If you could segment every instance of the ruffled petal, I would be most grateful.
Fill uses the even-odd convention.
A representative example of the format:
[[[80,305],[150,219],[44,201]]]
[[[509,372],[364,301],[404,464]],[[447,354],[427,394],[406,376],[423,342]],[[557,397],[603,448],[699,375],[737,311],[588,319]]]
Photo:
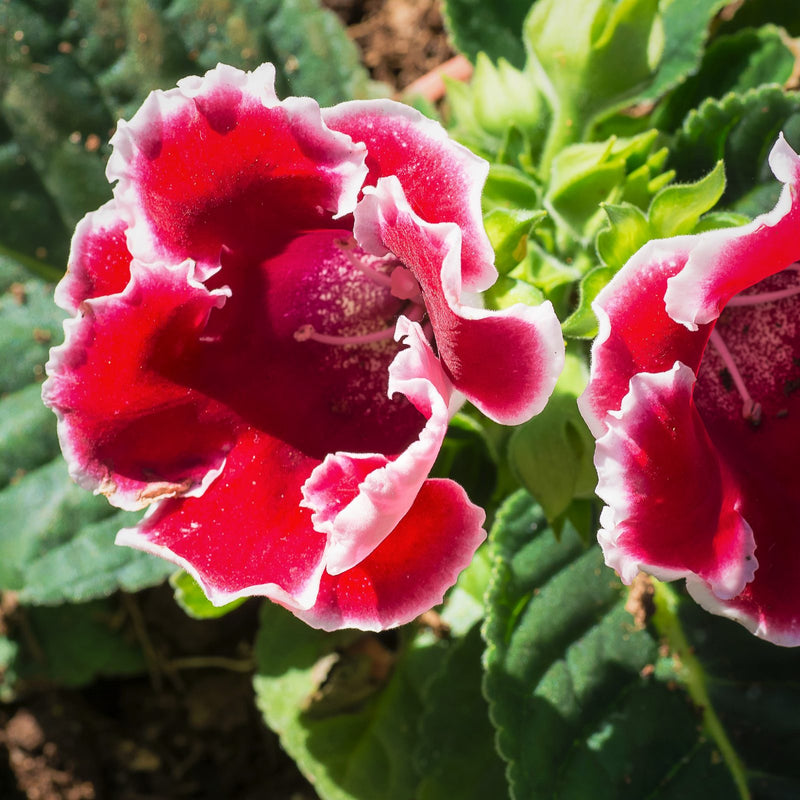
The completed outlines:
[[[198,277],[204,280],[217,269],[222,246],[262,254],[268,246],[274,253],[292,232],[331,226],[331,216],[351,213],[366,172],[364,146],[324,126],[317,103],[309,98],[291,98],[280,102],[274,92],[274,68],[267,63],[249,74],[222,64],[202,77],[182,79],[175,90],[152,92],[129,123],[121,122],[111,142],[115,146],[106,171],[110,180],[119,180],[114,193],[121,213],[129,224],[128,244],[134,256],[149,263],[163,258],[174,263],[192,257],[198,264]]]
[[[203,394],[171,379],[170,372],[192,351],[212,312],[226,301],[224,290],[209,291],[194,279],[191,261],[172,268],[132,264],[130,282],[122,293],[82,301],[82,315],[65,322],[65,344],[52,350],[43,391],[44,400],[58,415],[60,443],[73,477],[82,486],[106,495],[113,504],[128,509],[142,508],[154,500],[175,495],[200,494],[221,469],[232,441],[227,412]]]
[[[78,224],[72,239],[68,270],[55,289],[55,302],[64,309],[75,314],[83,300],[119,293],[124,290],[130,278],[131,256],[126,243],[126,224],[118,212],[115,201],[111,200],[99,209],[86,215]]]
[[[483,226],[481,206],[481,194],[488,172],[488,163],[451,139],[441,125],[408,106],[389,100],[374,101],[350,101],[323,110],[323,117],[331,128],[348,134],[355,142],[364,142],[367,147],[368,185],[375,185],[381,177],[396,176],[410,204],[421,218],[430,223],[453,222],[462,230],[462,278],[464,287],[471,291],[483,291],[495,282],[494,254]]]
[[[671,370],[662,373],[634,375],[620,410],[607,415],[607,431],[597,442],[595,461],[598,472],[597,494],[608,504],[601,518],[602,530],[597,534],[608,565],[614,568],[628,584],[641,568],[665,581],[692,574],[706,583],[718,598],[730,598],[740,593],[757,568],[753,531],[742,515],[742,494],[714,448],[691,400],[696,376],[688,366],[677,362]]]
[[[707,343],[709,332],[708,326],[695,332],[676,322],[667,313],[664,302],[668,281],[684,267],[696,237],[684,236],[669,240],[654,240],[642,247],[599,294],[592,305],[599,322],[599,332],[592,346],[591,380],[578,402],[581,413],[596,438],[605,432],[607,411],[619,410],[623,397],[628,393],[630,379],[639,372],[655,373],[669,370],[677,359],[697,371]]]
[[[756,218],[746,226],[704,233],[696,237],[686,266],[670,280],[665,297],[667,311],[672,318],[692,330],[717,318],[726,304],[738,293],[796,262],[800,256],[800,159],[781,135],[770,154],[770,164],[775,175],[784,185],[779,201],[773,210]]]
[[[458,226],[450,223],[428,224],[410,208],[397,178],[381,178],[374,189],[367,189],[355,213],[355,236],[365,248],[393,254],[412,272],[419,283],[435,336],[438,353],[455,387],[486,415],[502,424],[520,424],[543,409],[563,368],[565,351],[560,325],[549,301],[537,307],[517,304],[498,313],[468,306],[462,302],[461,265],[461,234]]]
[[[433,479],[425,481],[410,509],[397,526],[368,557],[350,570],[335,576],[326,573],[322,577],[317,601],[310,610],[293,612],[310,625],[327,630],[349,627],[376,631],[404,624],[443,600],[444,592],[455,583],[458,575],[469,563],[486,534],[482,527],[485,517],[483,510],[470,503],[463,489],[450,480]]]
[[[431,469],[441,447],[448,426],[451,385],[418,325],[401,316],[398,322],[395,335],[398,340],[405,339],[407,347],[399,352],[389,369],[389,395],[404,394],[427,421],[417,439],[392,461],[379,454],[359,454],[339,452],[327,456],[303,487],[303,505],[313,510],[312,520],[316,530],[329,534],[325,568],[332,576],[349,570],[370,554],[397,525],[408,510]]]
[[[276,439],[251,429],[244,429],[229,456],[224,471],[201,497],[165,500],[154,507],[136,528],[124,529],[117,535],[116,544],[131,546],[174,562],[193,575],[213,604],[221,605],[244,596],[265,596],[292,609],[308,608],[314,604],[323,568],[325,536],[313,530],[308,511],[300,507],[302,484],[317,463]]]

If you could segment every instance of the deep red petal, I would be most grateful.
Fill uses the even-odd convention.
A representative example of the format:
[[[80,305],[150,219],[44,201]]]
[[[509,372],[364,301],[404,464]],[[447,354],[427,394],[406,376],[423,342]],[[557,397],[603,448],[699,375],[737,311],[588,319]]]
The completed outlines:
[[[727,306],[715,328],[731,355],[745,385],[762,410],[758,425],[742,417],[742,401],[716,349],[709,347],[701,365],[695,392],[695,402],[716,449],[735,477],[743,496],[741,512],[753,529],[759,566],[753,579],[738,597],[725,601],[707,596],[699,585],[689,585],[706,608],[737,618],[760,636],[780,644],[800,645],[800,552],[796,539],[796,528],[800,513],[800,496],[797,491],[800,465],[800,318],[800,295],[752,306]],[[755,293],[772,292],[797,285],[797,273],[791,270],[759,283]]]
[[[140,508],[161,497],[200,492],[221,466],[232,439],[228,412],[201,393],[173,381],[168,375],[194,348],[211,312],[225,300],[221,293],[212,293],[192,279],[193,266],[189,263],[174,268],[144,267],[133,262],[131,282],[123,293],[83,302],[83,315],[65,324],[65,344],[52,350],[47,369],[49,377],[43,388],[44,401],[58,413],[60,442],[74,478],[82,485],[107,495],[113,503],[125,508]]]
[[[488,164],[451,139],[439,124],[407,106],[389,100],[348,102],[323,110],[324,119],[331,128],[348,134],[354,141],[367,143],[368,185],[375,185],[381,177],[396,176],[412,208],[424,220],[431,223],[455,222],[462,232],[462,266],[464,287],[472,291],[483,291],[494,283],[498,274],[493,266],[494,254],[483,227],[480,197],[488,171]]]
[[[56,303],[64,309],[75,313],[84,300],[122,292],[130,279],[131,256],[126,243],[127,225],[117,212],[116,203],[112,200],[97,210],[86,215],[77,226],[72,240],[68,271],[56,287],[55,294]]]
[[[739,593],[752,577],[756,564],[752,556],[754,545],[752,530],[742,516],[742,494],[710,439],[691,399],[695,376],[688,366],[678,363],[667,373],[635,375],[619,412],[607,416],[608,431],[597,441],[598,495],[608,504],[601,519],[603,527],[598,536],[608,564],[616,569],[627,583],[642,569],[666,580],[692,573],[710,585],[717,596],[729,598]]]
[[[231,295],[223,308],[215,312],[195,353],[181,362],[180,380],[228,407],[244,423],[290,444],[295,448],[320,461],[329,453],[340,451],[394,455],[403,451],[417,436],[425,421],[405,398],[388,398],[388,367],[401,347],[390,336],[401,302],[351,265],[336,242],[341,233],[319,229],[294,238],[283,250],[262,262],[241,253],[224,253],[220,272],[208,283],[229,286]],[[348,337],[389,327],[388,338],[370,345],[328,344],[310,340],[299,342],[294,334],[308,324],[320,333]]]
[[[677,360],[697,371],[710,333],[708,325],[695,332],[676,322],[667,314],[664,302],[667,283],[686,264],[689,243],[696,237],[680,237],[670,241],[652,241],[639,250],[596,298],[593,307],[599,321],[600,331],[592,347],[592,364],[589,384],[579,400],[581,413],[595,436],[601,436],[605,430],[607,412],[619,409],[623,398],[628,393],[630,379],[639,372],[655,373],[669,370]]]
[[[308,607],[314,602],[323,565],[325,536],[312,529],[309,512],[300,506],[302,484],[318,462],[303,455],[281,442],[252,429],[245,429],[228,457],[223,473],[212,483],[201,497],[164,500],[136,528],[123,530],[118,534],[117,543],[132,546],[175,562],[193,575],[213,602],[219,606],[241,596],[263,595],[293,608]]]
[[[136,257],[148,262],[164,258],[176,263],[190,257],[198,263],[198,274],[203,280],[217,268],[222,246],[262,255],[266,247],[273,252],[294,232],[332,225],[332,215],[350,213],[365,174],[364,147],[323,126],[318,105],[309,98],[293,98],[279,103],[273,89],[274,69],[267,64],[250,74],[222,65],[203,77],[182,80],[176,89],[152,93],[129,123],[120,123],[112,142],[115,148],[108,165],[109,180],[120,179],[114,194],[129,223],[129,246]]]
[[[432,468],[447,430],[452,388],[419,325],[403,317],[398,321],[396,336],[405,340],[406,348],[399,352],[390,367],[389,394],[404,394],[426,421],[417,439],[395,458],[390,460],[378,455],[366,456],[358,454],[339,452],[328,455],[303,487],[304,504],[315,512],[312,518],[316,530],[327,533],[326,568],[329,573],[338,574],[353,567],[370,554],[395,527],[407,512]]]
[[[454,584],[459,573],[469,564],[476,549],[486,536],[482,526],[485,516],[482,510],[470,503],[463,489],[452,481],[436,479],[425,481],[411,509],[387,538],[363,561],[355,567],[337,576],[323,575],[316,604],[307,611],[295,612],[297,616],[316,627],[328,630],[351,626],[365,630],[381,630],[406,623],[442,601],[445,591]]]
[[[438,353],[453,384],[486,415],[503,424],[519,424],[542,410],[553,389],[564,364],[564,344],[559,323],[549,302],[536,307],[516,305],[497,313],[463,304],[460,278],[460,232],[456,225],[445,223],[430,225],[419,218],[408,205],[398,182],[393,178],[379,180],[377,188],[367,194],[356,210],[355,234],[358,240],[375,238],[413,273],[421,286],[424,301],[434,332]]]

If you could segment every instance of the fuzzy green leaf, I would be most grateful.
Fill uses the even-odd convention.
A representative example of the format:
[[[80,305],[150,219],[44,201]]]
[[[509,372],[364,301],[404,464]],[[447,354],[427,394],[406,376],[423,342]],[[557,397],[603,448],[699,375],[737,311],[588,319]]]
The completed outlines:
[[[660,25],[657,0],[538,0],[525,22],[524,35],[530,61],[535,70],[540,88],[553,109],[554,121],[543,159],[545,170],[565,144],[585,139],[593,123],[600,117],[621,107],[650,83],[660,56]]]
[[[66,602],[77,603],[110,595],[118,590],[134,592],[160,583],[175,570],[174,565],[143,552],[114,545],[115,534],[122,528],[134,525],[140,515],[127,512],[117,512],[97,522],[77,527],[63,543],[49,543],[47,549],[24,564],[24,582],[18,595],[22,603],[54,605]]]
[[[519,800],[557,797],[620,800],[647,798],[734,798],[737,791],[724,764],[699,729],[697,712],[683,692],[675,690],[657,676],[658,645],[646,629],[637,629],[625,605],[626,598],[620,584],[604,566],[599,548],[586,549],[572,527],[566,524],[558,541],[545,523],[542,510],[523,491],[511,497],[499,512],[491,536],[493,571],[484,636],[487,642],[485,691],[497,730],[499,750],[508,763],[512,798]]]
[[[655,147],[657,131],[651,130],[631,138],[622,139],[612,136],[608,141],[576,144],[565,148],[553,159],[550,185],[545,198],[545,205],[581,240],[590,241],[603,221],[604,215],[601,206],[605,203],[634,202],[641,207],[646,206],[662,184],[671,180],[673,174],[663,169],[668,154],[665,149]]]
[[[498,270],[502,274],[506,273],[525,257],[527,237],[533,226],[543,219],[546,215],[546,211],[510,210],[497,208],[489,212],[484,219],[486,230],[495,253],[495,264]]]
[[[501,798],[507,795],[504,764],[494,747],[494,731],[488,717],[488,706],[481,693],[483,643],[477,625],[450,649],[438,673],[425,694],[425,708],[421,720],[415,762],[418,773],[423,776],[415,800],[485,800],[489,798]]]
[[[190,574],[181,570],[175,572],[174,567],[170,567],[172,574],[169,582],[173,589],[176,602],[189,616],[195,619],[214,619],[224,616],[245,602],[245,598],[240,598],[222,606],[215,606],[208,600],[199,584]]]
[[[449,478],[460,484],[467,492],[473,501],[483,506],[490,501],[496,485],[497,466],[485,433],[480,423],[466,414],[458,413],[451,419],[445,439],[431,471],[430,477]]]
[[[643,93],[636,98],[637,102],[657,99],[661,97],[670,89],[681,83],[696,70],[704,51],[704,45],[708,36],[710,23],[719,10],[728,4],[729,0],[662,0],[660,7],[663,30],[663,50],[660,56],[658,67],[651,83]]]
[[[724,192],[726,180],[724,164],[720,160],[709,174],[693,184],[669,186],[660,191],[654,198],[648,210],[648,217],[653,238],[665,238],[690,233],[694,230],[701,216],[715,206]]]
[[[54,608],[36,607],[19,609],[11,621],[12,630],[4,649],[11,651],[6,673],[0,683],[0,694],[10,695],[17,684],[51,682],[61,686],[76,687],[84,685],[99,677],[134,675],[144,671],[145,663],[142,651],[128,631],[121,628],[118,604],[111,600],[97,600],[77,605],[62,605]]]
[[[33,280],[13,287],[0,298],[0,344],[7,356],[0,365],[0,589],[19,590],[21,602],[51,604],[82,601],[108,595],[121,587],[132,591],[160,582],[170,571],[163,561],[135,550],[114,546],[114,535],[119,528],[135,523],[135,515],[116,513],[106,500],[77,487],[69,477],[58,447],[55,415],[42,404],[40,394],[45,362],[50,347],[61,341],[63,312],[53,305],[51,287]]]
[[[605,265],[615,272],[621,268],[634,253],[650,239],[650,228],[648,220],[644,213],[638,208],[628,203],[621,204],[607,204],[603,207],[608,217],[610,225],[598,233],[596,242],[598,254]]]
[[[599,266],[587,273],[581,280],[579,287],[579,299],[577,307],[573,312],[562,324],[562,332],[567,338],[592,339],[598,334],[598,323],[591,305],[599,293],[607,284],[616,273],[616,269],[609,266]]]
[[[753,216],[772,208],[776,202],[780,186],[770,171],[767,161],[768,155],[780,132],[784,132],[788,142],[796,149],[800,146],[800,94],[785,92],[777,87],[766,87],[741,94],[729,94],[721,99],[709,99],[688,116],[670,148],[670,166],[676,170],[679,181],[693,181],[711,171],[719,160],[725,161],[728,184],[721,200],[721,207]]]
[[[722,22],[719,29],[720,34],[725,34],[746,28],[756,28],[767,23],[771,23],[783,27],[793,37],[800,36],[800,6],[794,3],[777,3],[773,0],[748,0],[737,9],[735,14]]]
[[[4,354],[0,366],[0,396],[19,390],[33,383],[40,383],[44,378],[44,366],[51,346],[61,340],[64,313],[52,303],[52,288],[38,282],[29,282],[15,286],[0,297],[0,350]]]
[[[496,61],[502,57],[515,66],[521,68],[526,60],[522,40],[522,32],[523,22],[531,4],[531,0],[508,0],[500,3],[481,0],[444,0],[443,11],[446,26],[456,48],[474,62],[481,52],[486,53],[492,61]]]
[[[691,651],[684,660],[696,659],[702,668],[706,691],[720,721],[729,733],[732,745],[744,762],[746,777],[754,798],[788,798],[800,796],[800,765],[795,755],[800,739],[800,725],[794,712],[800,699],[796,677],[800,668],[800,649],[777,647],[753,636],[741,626],[707,613],[681,591],[677,616]],[[711,800],[716,800],[713,795],[705,795]]]
[[[543,507],[549,520],[553,520],[564,512],[575,497],[591,495],[596,484],[596,475],[593,464],[594,441],[577,409],[576,400],[585,387],[588,377],[588,367],[581,356],[568,352],[564,370],[544,411],[516,429],[510,440],[508,453],[511,466],[521,482]]]
[[[662,130],[673,130],[679,127],[689,111],[697,107],[709,97],[719,98],[731,92],[742,93],[766,84],[784,84],[792,74],[795,58],[789,47],[784,33],[773,26],[765,26],[759,29],[746,29],[731,35],[716,38],[710,45],[696,74],[692,75],[667,97],[657,110],[654,119],[655,124]]]
[[[71,229],[84,214],[111,197],[104,170],[109,138],[118,118],[130,118],[151,90],[172,88],[181,77],[206,71],[222,61],[248,70],[269,59],[276,64],[278,93],[314,96],[323,106],[375,92],[360,62],[358,52],[334,14],[314,0],[236,0],[198,4],[181,0],[155,3],[148,0],[73,0],[56,5],[10,0],[0,5],[0,213],[0,252],[12,250],[43,260],[59,271],[65,263]]]
[[[422,633],[406,643],[389,673],[375,679],[371,665],[375,663],[370,647],[383,648],[373,635],[360,636],[352,631],[331,635],[312,629],[276,605],[268,603],[264,606],[255,650],[257,669],[254,681],[257,703],[270,727],[278,733],[282,745],[314,785],[322,800],[360,800],[377,797],[383,800],[405,800],[416,796],[417,776],[411,765],[417,738],[417,723],[424,706],[422,692],[442,659],[444,645]]]

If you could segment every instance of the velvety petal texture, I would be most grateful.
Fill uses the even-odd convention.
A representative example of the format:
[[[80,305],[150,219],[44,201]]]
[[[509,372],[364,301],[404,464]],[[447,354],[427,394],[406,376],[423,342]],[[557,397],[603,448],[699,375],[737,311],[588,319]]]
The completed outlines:
[[[412,210],[397,177],[380,178],[375,189],[368,188],[355,214],[355,236],[367,250],[392,253],[406,266],[418,282],[436,338],[439,356],[448,375],[457,389],[487,416],[503,424],[519,424],[542,410],[553,390],[564,365],[564,344],[559,322],[549,302],[536,307],[517,304],[497,313],[466,305],[463,301],[460,266],[462,237],[460,228],[455,223],[428,223]]]
[[[484,291],[496,281],[497,272],[493,265],[494,255],[482,223],[481,190],[488,174],[489,164],[450,138],[440,124],[426,117],[414,109],[391,100],[345,102],[323,111],[324,120],[331,128],[349,134],[354,141],[366,143],[368,175],[365,185],[374,186],[381,177],[394,176],[410,204],[422,218],[431,223],[452,222],[458,226],[462,236],[461,279],[465,288],[471,291]]]
[[[169,91],[152,93],[130,122],[118,124],[107,174],[115,183],[113,200],[81,221],[73,238],[69,269],[56,292],[58,303],[70,312],[64,344],[52,350],[42,396],[58,415],[60,441],[74,479],[124,509],[150,508],[138,526],[120,531],[116,541],[158,555],[188,570],[216,605],[250,595],[267,596],[318,627],[380,629],[406,623],[441,600],[485,536],[482,513],[453,481],[428,479],[453,411],[465,395],[499,421],[519,422],[541,409],[563,364],[563,344],[553,309],[516,307],[498,315],[466,304],[461,290],[486,288],[496,277],[479,207],[487,165],[448,138],[441,126],[392,101],[350,102],[322,112],[312,98],[277,99],[271,64],[247,73],[222,65]]]
[[[800,548],[795,534],[800,505],[796,488],[800,471],[800,161],[781,136],[769,158],[775,174],[785,184],[776,208],[744,226],[649,243],[633,256],[594,302],[601,329],[593,347],[590,381],[578,405],[597,439],[598,495],[606,502],[599,537],[607,562],[629,583],[640,569],[666,580],[685,577],[690,592],[706,609],[738,620],[759,636],[782,645],[800,645]]]

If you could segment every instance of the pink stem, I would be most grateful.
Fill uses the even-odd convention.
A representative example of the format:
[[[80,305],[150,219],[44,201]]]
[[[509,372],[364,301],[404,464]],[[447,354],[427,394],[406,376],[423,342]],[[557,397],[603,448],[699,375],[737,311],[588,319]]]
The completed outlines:
[[[311,324],[301,326],[294,334],[295,340],[299,342],[309,341],[309,340],[331,345],[355,345],[368,344],[393,338],[395,329],[394,326],[383,329],[372,333],[355,336],[342,336],[322,334],[317,333]]]
[[[727,304],[729,306],[748,306],[771,302],[790,297],[800,293],[800,286],[770,292],[756,293],[748,295],[738,295],[731,299]]]
[[[718,353],[730,375],[743,401],[743,417],[757,423],[761,417],[761,405],[753,400],[736,365],[732,355],[717,330],[713,329],[710,335],[709,340]]]

